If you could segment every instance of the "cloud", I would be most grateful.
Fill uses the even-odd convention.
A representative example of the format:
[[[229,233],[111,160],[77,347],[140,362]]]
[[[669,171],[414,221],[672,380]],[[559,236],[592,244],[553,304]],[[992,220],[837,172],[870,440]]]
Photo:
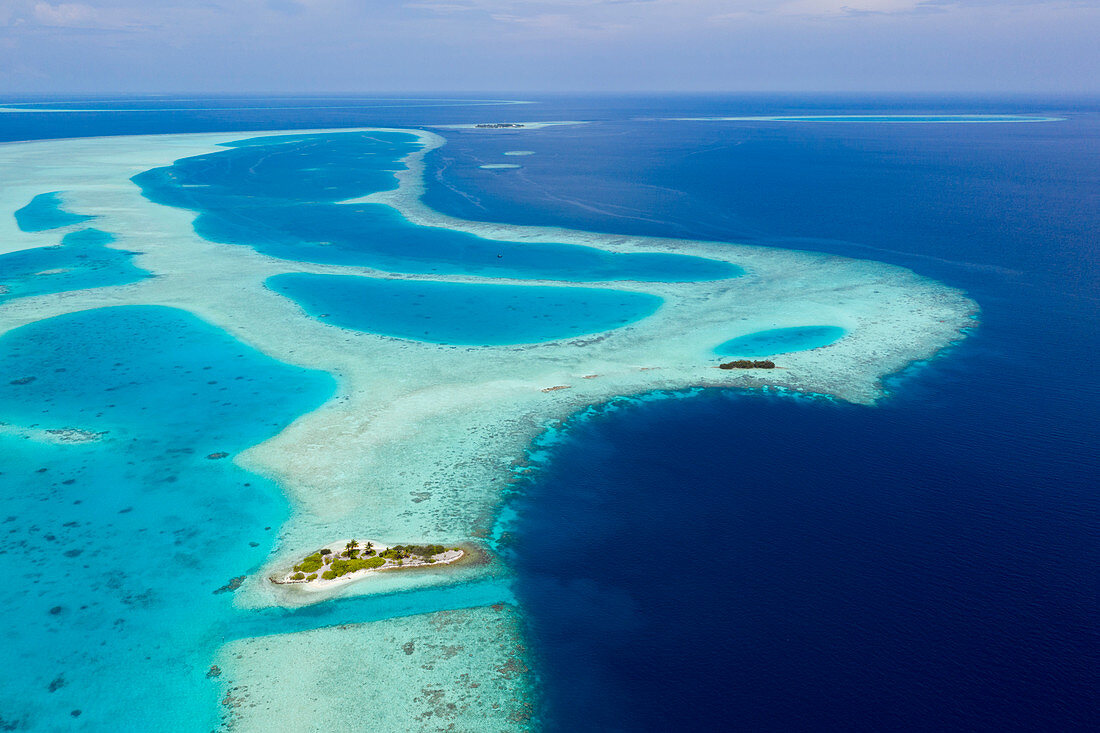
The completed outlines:
[[[45,3],[39,3],[34,6],[33,12],[35,20],[42,25],[61,27],[83,27],[97,22],[98,11],[90,6],[81,4],[61,4],[57,6],[52,6]]]
[[[34,25],[47,28],[56,28],[90,30],[134,31],[147,30],[159,25],[150,21],[146,13],[125,8],[115,7],[96,7],[83,3],[62,3],[55,6],[45,2],[38,2],[33,5],[28,20]]]
[[[324,89],[598,89],[851,88],[996,88],[1027,84],[1037,88],[1096,88],[1100,10],[1097,0],[0,0],[0,89],[174,89],[185,88]],[[33,67],[48,75],[51,83],[35,82],[22,68]]]
[[[914,12],[927,4],[925,0],[796,0],[783,3],[776,8],[776,12],[783,15],[836,16],[864,14],[893,14]]]

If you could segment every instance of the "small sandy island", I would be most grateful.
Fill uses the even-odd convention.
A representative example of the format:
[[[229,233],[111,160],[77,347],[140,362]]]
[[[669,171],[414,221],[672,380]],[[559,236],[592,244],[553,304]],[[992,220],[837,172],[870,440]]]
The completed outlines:
[[[270,577],[271,582],[280,585],[295,585],[303,590],[312,591],[326,590],[360,580],[375,572],[454,564],[467,555],[466,551],[458,547],[448,548],[442,545],[398,545],[388,546],[374,541],[353,539],[346,542],[333,543],[332,547],[343,547],[336,551],[327,546],[306,557],[287,571]]]
[[[583,121],[541,121],[537,122],[491,122],[439,125],[425,125],[429,127],[440,129],[473,130],[504,130],[508,131],[525,130],[535,130],[553,126],[587,124]]]

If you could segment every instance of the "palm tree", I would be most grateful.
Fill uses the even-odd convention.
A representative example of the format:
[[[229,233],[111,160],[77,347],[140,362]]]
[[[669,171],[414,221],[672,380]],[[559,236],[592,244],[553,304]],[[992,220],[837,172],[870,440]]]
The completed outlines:
[[[357,541],[353,539],[345,545],[345,549],[346,553],[349,558],[351,557],[353,551],[359,546]]]

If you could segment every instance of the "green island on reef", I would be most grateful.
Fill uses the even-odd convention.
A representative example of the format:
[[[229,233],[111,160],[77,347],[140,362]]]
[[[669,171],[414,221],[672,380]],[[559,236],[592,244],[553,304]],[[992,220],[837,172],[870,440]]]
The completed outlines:
[[[365,571],[420,567],[451,564],[465,556],[466,552],[460,548],[448,548],[442,545],[400,545],[388,546],[370,541],[360,542],[354,539],[345,543],[343,551],[335,552],[328,548],[321,549],[309,555],[283,575],[269,578],[274,584],[308,584],[319,587],[362,577]]]
[[[720,364],[718,368],[726,370],[735,369],[772,369],[776,368],[775,363],[770,360],[760,360],[754,361],[741,359]]]

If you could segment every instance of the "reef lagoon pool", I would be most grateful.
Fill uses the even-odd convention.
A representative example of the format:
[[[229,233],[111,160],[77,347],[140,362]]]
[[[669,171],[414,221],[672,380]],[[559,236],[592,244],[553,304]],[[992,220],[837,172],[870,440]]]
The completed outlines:
[[[24,232],[40,232],[82,223],[91,220],[95,216],[78,214],[63,209],[60,192],[47,192],[36,196],[25,206],[14,212],[15,219],[18,227]]]
[[[663,299],[653,294],[603,288],[458,283],[431,281],[394,280],[340,275],[284,274],[267,279],[268,287],[298,302],[308,314],[337,326],[405,339],[452,345],[487,346],[536,343],[583,336],[625,326],[655,313]]]
[[[13,298],[130,283],[152,276],[148,273],[132,263],[134,253],[108,247],[115,238],[110,234],[90,227],[65,234],[60,245],[22,250],[0,255],[0,303]]]
[[[771,329],[751,333],[731,339],[714,348],[715,353],[725,356],[744,356],[748,357],[765,356],[820,348],[834,343],[847,333],[846,329],[835,326],[802,326]]]

